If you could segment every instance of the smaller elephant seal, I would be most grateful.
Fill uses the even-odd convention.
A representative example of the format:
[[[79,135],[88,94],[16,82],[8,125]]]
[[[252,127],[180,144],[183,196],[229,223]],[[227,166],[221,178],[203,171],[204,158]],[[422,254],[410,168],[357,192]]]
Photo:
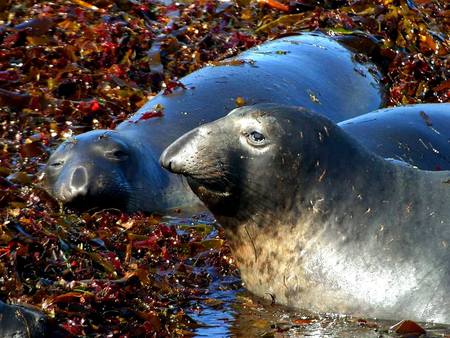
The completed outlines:
[[[178,139],[163,152],[160,162],[167,170],[186,176],[192,189],[212,212],[224,229],[240,269],[242,279],[249,290],[259,296],[272,295],[278,303],[319,312],[335,312],[369,317],[450,323],[450,171],[424,171],[408,166],[394,164],[369,151],[327,118],[298,107],[263,104],[235,109],[225,117],[195,129]]]
[[[360,142],[368,149],[383,157],[401,161],[425,170],[450,170],[450,103],[433,103],[431,104],[420,104],[381,109],[338,123],[345,131]]]
[[[181,179],[161,169],[158,160],[163,150],[173,141],[195,127],[223,116],[242,101],[251,104],[268,102],[309,107],[337,122],[360,115],[379,108],[383,101],[383,89],[380,83],[380,76],[376,66],[369,62],[360,62],[357,54],[334,39],[323,34],[311,32],[282,38],[267,42],[213,66],[204,67],[180,79],[184,90],[179,89],[168,95],[162,92],[147,102],[138,112],[112,130],[94,130],[77,136],[61,144],[51,156],[43,173],[43,187],[58,200],[67,205],[83,209],[104,208],[118,208],[128,212],[143,211],[153,212],[195,206],[201,203]]]

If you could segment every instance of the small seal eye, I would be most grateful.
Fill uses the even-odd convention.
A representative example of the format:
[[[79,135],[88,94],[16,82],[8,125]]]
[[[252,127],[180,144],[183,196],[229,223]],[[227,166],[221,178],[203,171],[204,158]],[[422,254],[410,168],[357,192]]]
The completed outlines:
[[[253,131],[247,134],[247,138],[248,142],[252,145],[258,146],[262,146],[265,145],[266,141],[266,140],[265,136],[261,133],[256,131]]]
[[[61,161],[56,161],[51,163],[50,165],[52,168],[56,168],[61,167],[64,163],[64,161],[60,160]]]
[[[121,150],[114,150],[110,151],[107,151],[105,154],[109,159],[121,161],[126,159],[128,158],[128,154],[125,151]]]

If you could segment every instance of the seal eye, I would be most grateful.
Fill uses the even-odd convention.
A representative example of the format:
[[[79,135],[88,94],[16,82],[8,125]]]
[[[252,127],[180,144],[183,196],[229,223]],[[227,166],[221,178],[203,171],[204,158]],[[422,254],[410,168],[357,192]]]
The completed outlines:
[[[122,161],[127,159],[128,157],[128,155],[125,151],[121,150],[113,150],[111,151],[107,151],[105,154],[107,158],[118,161]]]
[[[56,161],[51,163],[50,165],[52,168],[56,168],[61,167],[64,163],[64,161],[60,160],[62,161]]]
[[[259,132],[255,131],[253,131],[247,134],[247,139],[250,144],[256,146],[261,146],[265,145],[266,141],[266,139],[264,135]]]

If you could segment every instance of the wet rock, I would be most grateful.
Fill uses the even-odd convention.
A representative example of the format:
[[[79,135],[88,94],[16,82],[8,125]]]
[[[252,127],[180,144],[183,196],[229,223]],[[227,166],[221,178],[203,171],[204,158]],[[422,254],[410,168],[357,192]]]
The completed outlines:
[[[391,327],[390,327],[389,331],[394,332],[404,337],[418,337],[421,335],[425,334],[426,332],[423,328],[416,323],[410,320],[403,320],[396,324]]]

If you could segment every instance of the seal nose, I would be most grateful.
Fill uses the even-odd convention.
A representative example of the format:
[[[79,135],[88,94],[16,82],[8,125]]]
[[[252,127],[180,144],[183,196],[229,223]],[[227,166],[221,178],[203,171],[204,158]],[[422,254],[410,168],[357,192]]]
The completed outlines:
[[[186,172],[187,168],[188,159],[192,157],[193,151],[195,148],[194,141],[198,133],[198,128],[185,134],[175,141],[164,150],[160,157],[160,165],[164,168],[168,170],[173,173],[182,174]]]
[[[70,185],[70,189],[72,193],[72,194],[79,193],[85,194],[87,191],[88,180],[86,168],[84,167],[77,167],[73,172],[71,178]]]
[[[178,140],[173,143],[167,148],[165,149],[160,158],[160,165],[164,168],[171,172],[176,173],[181,173],[183,170],[183,162],[179,156],[180,150],[182,147]]]

